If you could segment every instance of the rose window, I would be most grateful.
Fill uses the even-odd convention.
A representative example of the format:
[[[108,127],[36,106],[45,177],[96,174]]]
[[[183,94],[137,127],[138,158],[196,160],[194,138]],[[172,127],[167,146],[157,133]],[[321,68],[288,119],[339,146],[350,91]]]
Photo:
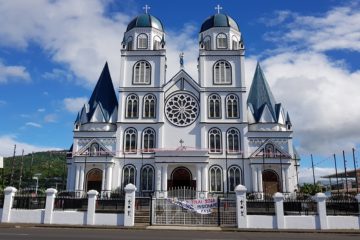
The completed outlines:
[[[198,103],[196,99],[192,96],[188,94],[184,93],[179,93],[169,98],[166,104],[165,110],[166,112],[166,116],[169,121],[175,125],[180,126],[187,126],[193,123],[196,119],[198,117],[199,109]]]

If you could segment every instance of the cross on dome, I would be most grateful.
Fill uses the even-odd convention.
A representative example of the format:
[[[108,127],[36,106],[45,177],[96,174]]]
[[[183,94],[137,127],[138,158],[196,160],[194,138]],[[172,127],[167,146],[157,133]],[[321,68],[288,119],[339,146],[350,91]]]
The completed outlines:
[[[146,14],[148,14],[148,11],[150,8],[151,7],[146,4],[143,8],[144,9]]]
[[[220,10],[224,9],[218,4],[215,8],[218,12],[218,14],[220,14]]]

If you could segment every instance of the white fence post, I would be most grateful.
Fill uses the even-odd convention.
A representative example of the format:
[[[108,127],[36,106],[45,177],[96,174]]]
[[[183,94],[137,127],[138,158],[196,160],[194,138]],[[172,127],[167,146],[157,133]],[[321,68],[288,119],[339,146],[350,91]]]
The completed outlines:
[[[320,225],[320,229],[328,229],[327,215],[326,210],[326,198],[327,198],[325,194],[323,193],[317,193],[315,196],[315,200],[317,203],[317,208],[319,221]]]
[[[278,192],[274,194],[273,197],[275,204],[275,208],[277,229],[284,229],[285,227],[284,210],[284,196],[282,193]]]
[[[135,214],[135,196],[136,186],[132,184],[128,184],[125,188],[125,198],[124,217],[124,226],[125,226],[129,227],[134,226]]]
[[[359,224],[359,230],[360,228],[360,193],[355,196],[355,197],[358,203],[358,207],[359,213],[358,211],[359,215],[359,222],[358,220]]]
[[[3,223],[7,223],[10,222],[11,211],[15,194],[17,191],[17,189],[13,187],[8,187],[4,189],[4,197],[3,210],[1,222]]]
[[[237,185],[235,189],[236,195],[236,202],[237,220],[237,224],[238,228],[247,228],[247,209],[246,200],[247,202],[246,195],[247,189],[245,186],[241,185]]]
[[[87,213],[86,224],[89,225],[94,225],[95,223],[95,217],[96,207],[96,203],[98,192],[95,190],[91,190],[87,192],[88,198],[88,204]]]
[[[57,193],[57,190],[53,188],[48,188],[50,189],[47,189],[45,193],[46,193],[46,201],[44,217],[44,224],[51,224],[52,222],[52,218],[53,214],[55,197]]]

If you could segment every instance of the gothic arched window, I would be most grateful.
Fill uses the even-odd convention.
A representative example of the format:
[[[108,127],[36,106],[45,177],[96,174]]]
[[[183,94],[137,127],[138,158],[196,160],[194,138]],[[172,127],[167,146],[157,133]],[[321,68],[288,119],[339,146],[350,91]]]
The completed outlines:
[[[212,166],[209,171],[210,178],[209,176],[210,184],[210,192],[222,192],[223,190],[222,170],[222,168],[218,166]]]
[[[226,97],[226,106],[227,118],[238,118],[238,98],[235,94],[231,94]]]
[[[233,153],[239,152],[240,150],[240,135],[238,130],[234,128],[230,128],[227,132],[227,144],[228,152]]]
[[[211,94],[208,98],[208,117],[211,118],[220,118],[221,116],[221,99],[219,95],[217,94]]]
[[[127,48],[127,50],[133,50],[133,38],[131,37],[129,37],[126,42]]]
[[[137,131],[133,128],[129,128],[125,130],[124,135],[124,152],[131,153],[136,153],[137,145]]]
[[[206,50],[211,50],[211,40],[210,36],[206,36],[203,41],[205,51]]]
[[[209,132],[209,152],[214,153],[221,153],[222,151],[222,146],[221,141],[222,143],[221,136],[221,132],[220,130],[216,128],[211,128]]]
[[[236,166],[230,166],[228,170],[228,180],[229,184],[228,189],[229,192],[233,192],[235,189],[235,187],[241,183],[241,171],[240,167]]]
[[[133,84],[150,84],[151,82],[151,66],[149,62],[145,61],[140,61],[136,63],[135,62],[134,69],[133,80]]]
[[[155,131],[151,128],[147,128],[143,130],[143,152],[153,152],[155,147],[155,139],[156,141],[155,135],[156,137]]]
[[[134,166],[132,165],[125,165],[123,169],[123,186],[125,187],[126,185],[131,183],[132,184],[136,185],[136,170]]]
[[[143,191],[147,191],[147,192],[155,190],[154,189],[154,169],[153,167],[149,165],[146,165],[142,168],[141,173],[141,190]]]
[[[139,102],[138,96],[135,94],[131,94],[127,97],[126,104],[126,118],[138,118],[138,114]]]
[[[92,143],[90,147],[90,156],[95,156],[100,155],[99,150],[100,152],[100,148],[98,143]]]
[[[222,33],[220,33],[219,35],[218,33],[216,40],[217,38],[217,48],[222,49],[226,49],[227,47],[227,38],[226,34]]]
[[[216,62],[214,65],[214,84],[231,84],[232,80],[231,71],[231,66],[229,62],[223,60]]]
[[[144,96],[143,103],[143,118],[155,118],[156,116],[156,97],[152,94],[148,94]]]
[[[147,49],[148,47],[148,39],[147,35],[143,33],[143,34],[138,35],[137,40],[137,48],[140,49]]]

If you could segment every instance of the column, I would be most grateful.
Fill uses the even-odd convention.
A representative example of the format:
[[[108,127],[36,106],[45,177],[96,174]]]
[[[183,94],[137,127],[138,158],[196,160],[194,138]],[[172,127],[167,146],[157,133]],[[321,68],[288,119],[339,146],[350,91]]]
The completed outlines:
[[[162,190],[161,179],[162,175],[161,166],[162,165],[156,164],[155,169],[156,172],[155,177],[155,190],[157,193]]]
[[[95,219],[96,205],[96,201],[98,193],[96,190],[91,190],[87,193],[88,195],[88,205],[86,217],[86,224],[89,225],[94,225],[95,223]]]
[[[258,191],[262,193],[263,191],[263,187],[262,172],[262,167],[259,166],[257,169],[258,186]]]
[[[84,189],[84,174],[85,170],[83,165],[80,165],[80,175],[79,186],[79,190],[83,191]]]
[[[3,210],[1,218],[1,223],[6,223],[10,222],[11,212],[12,207],[15,194],[17,191],[17,189],[13,187],[6,187],[4,190],[4,197]]]
[[[286,183],[286,175],[285,173],[286,171],[284,167],[280,170],[282,171],[281,175],[282,173],[282,184],[281,182],[282,186],[282,192],[287,192]]]
[[[328,229],[327,217],[326,210],[326,195],[323,193],[317,193],[315,196],[315,200],[317,203],[317,208],[319,221],[320,225],[320,229]]]
[[[253,192],[258,192],[258,183],[257,170],[256,166],[252,165],[251,166],[252,171],[253,187]]]
[[[111,191],[112,187],[112,169],[113,169],[112,165],[108,164],[106,168],[106,177],[107,175],[106,182],[106,189],[107,191]]]
[[[164,196],[166,199],[167,195],[167,182],[168,178],[167,174],[168,166],[167,164],[163,164],[162,167],[162,189],[164,192]]]
[[[132,184],[129,184],[124,188],[125,192],[125,198],[124,217],[124,226],[127,227],[134,226],[135,208],[135,196],[136,186]]]
[[[106,166],[104,163],[102,171],[102,185],[101,189],[103,191],[99,194],[102,196],[104,190],[106,190]]]
[[[284,229],[285,227],[284,210],[283,204],[284,198],[283,194],[278,192],[276,193],[275,193],[273,197],[275,205],[276,222],[277,228],[278,229]]]
[[[44,216],[44,224],[50,224],[52,223],[52,219],[54,207],[54,202],[57,191],[56,189],[50,188],[46,190],[46,200]]]
[[[246,201],[247,201],[246,197],[246,193],[247,191],[246,187],[242,185],[239,185],[235,187],[236,197],[236,202],[237,220],[237,224],[238,228],[247,228],[247,206]]]
[[[75,164],[75,170],[76,168],[75,172],[76,170],[75,175],[75,185],[74,190],[77,191],[79,190],[79,185],[80,173],[80,169],[78,164]]]
[[[121,165],[119,165],[118,170],[117,183],[117,187],[122,185],[122,169]]]
[[[205,164],[202,168],[202,191],[205,192],[205,195],[208,195],[206,194],[208,191],[208,166],[206,165]]]
[[[202,181],[201,176],[202,178],[201,173],[201,165],[196,165],[196,190],[199,196],[200,194],[200,193],[202,190]]]
[[[287,166],[286,168],[285,166],[284,172],[284,176],[285,188],[285,192],[288,193],[290,192],[289,187],[290,186],[289,181],[289,166]]]

